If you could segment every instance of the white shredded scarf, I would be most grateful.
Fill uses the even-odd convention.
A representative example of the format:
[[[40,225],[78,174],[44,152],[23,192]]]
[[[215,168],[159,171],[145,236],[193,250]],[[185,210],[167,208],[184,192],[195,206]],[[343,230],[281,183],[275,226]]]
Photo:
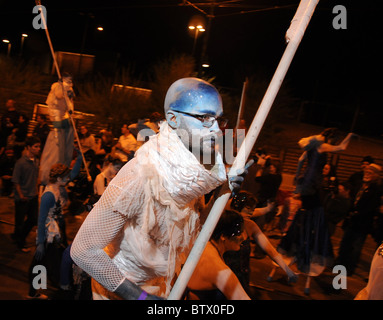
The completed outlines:
[[[171,282],[186,258],[199,231],[198,199],[221,185],[226,179],[226,172],[221,155],[217,153],[215,165],[211,170],[207,170],[185,146],[174,131],[165,122],[161,125],[159,134],[150,138],[136,153],[135,157],[132,161],[136,161],[135,170],[139,177],[144,180],[144,202],[142,215],[138,221],[139,227],[127,224],[124,234],[124,239],[120,245],[120,251],[114,259],[115,263],[122,269],[128,270],[125,275],[131,280],[143,286],[149,292],[166,296],[170,293]],[[166,286],[164,292],[157,287],[163,287],[164,280]],[[151,281],[147,276],[153,272]],[[151,267],[154,271],[148,271]]]

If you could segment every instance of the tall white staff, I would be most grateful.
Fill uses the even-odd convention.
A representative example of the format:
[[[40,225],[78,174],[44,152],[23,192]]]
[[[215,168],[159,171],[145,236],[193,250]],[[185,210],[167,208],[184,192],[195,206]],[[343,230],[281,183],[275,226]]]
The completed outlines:
[[[254,145],[273,103],[281,85],[289,67],[317,5],[320,0],[301,0],[298,9],[291,22],[291,24],[286,34],[286,40],[288,44],[257,112],[250,127],[247,135],[227,176],[235,176],[238,170],[244,168],[248,157]],[[179,300],[183,294],[206,245],[209,240],[230,197],[230,193],[224,193],[215,202],[203,227],[192,249],[180,274],[169,295],[168,300]]]

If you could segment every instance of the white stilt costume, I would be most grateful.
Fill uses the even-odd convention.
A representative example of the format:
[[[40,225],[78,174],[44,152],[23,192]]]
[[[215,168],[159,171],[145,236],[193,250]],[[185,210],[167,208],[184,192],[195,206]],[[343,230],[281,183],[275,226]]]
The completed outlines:
[[[71,77],[67,76],[63,76],[63,82],[57,82],[52,85],[46,101],[49,109],[50,118],[53,125],[53,129],[48,136],[41,156],[40,171],[40,180],[43,185],[47,185],[49,181],[49,173],[53,164],[60,163],[70,166],[73,157],[74,139],[74,130],[69,118],[69,111],[73,111],[73,104],[71,98],[68,99],[71,104],[69,107],[63,94],[68,94],[69,97],[73,97],[72,82]],[[63,93],[65,89],[67,92]]]

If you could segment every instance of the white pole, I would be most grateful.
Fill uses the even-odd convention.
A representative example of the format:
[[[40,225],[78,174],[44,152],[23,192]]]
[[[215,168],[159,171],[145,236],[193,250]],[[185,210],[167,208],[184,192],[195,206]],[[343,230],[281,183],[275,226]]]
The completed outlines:
[[[243,84],[243,89],[242,91],[240,104],[238,113],[237,118],[237,120],[235,128],[237,130],[239,126],[241,118],[242,118],[243,112],[243,106],[244,106],[246,90],[248,82],[248,81],[247,77],[245,81]]]
[[[249,129],[248,133],[228,174],[229,177],[236,175],[237,170],[244,168],[248,157],[254,145],[277,94],[285,76],[306,29],[317,4],[320,0],[302,0],[287,32],[286,36],[288,44],[259,108]],[[225,193],[216,200],[202,229],[192,249],[180,274],[169,295],[168,300],[179,300],[182,296],[206,245],[209,240],[222,213],[230,197],[230,193]]]

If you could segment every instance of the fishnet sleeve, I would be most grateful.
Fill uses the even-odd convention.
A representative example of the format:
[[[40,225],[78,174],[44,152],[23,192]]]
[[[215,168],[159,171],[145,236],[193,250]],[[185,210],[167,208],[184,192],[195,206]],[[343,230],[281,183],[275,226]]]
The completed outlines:
[[[124,277],[108,255],[103,249],[110,243],[123,228],[128,217],[116,210],[114,206],[122,191],[117,185],[109,185],[93,209],[89,214],[79,230],[72,244],[71,253],[72,258],[76,264],[107,289],[113,292],[119,285],[123,281]]]

